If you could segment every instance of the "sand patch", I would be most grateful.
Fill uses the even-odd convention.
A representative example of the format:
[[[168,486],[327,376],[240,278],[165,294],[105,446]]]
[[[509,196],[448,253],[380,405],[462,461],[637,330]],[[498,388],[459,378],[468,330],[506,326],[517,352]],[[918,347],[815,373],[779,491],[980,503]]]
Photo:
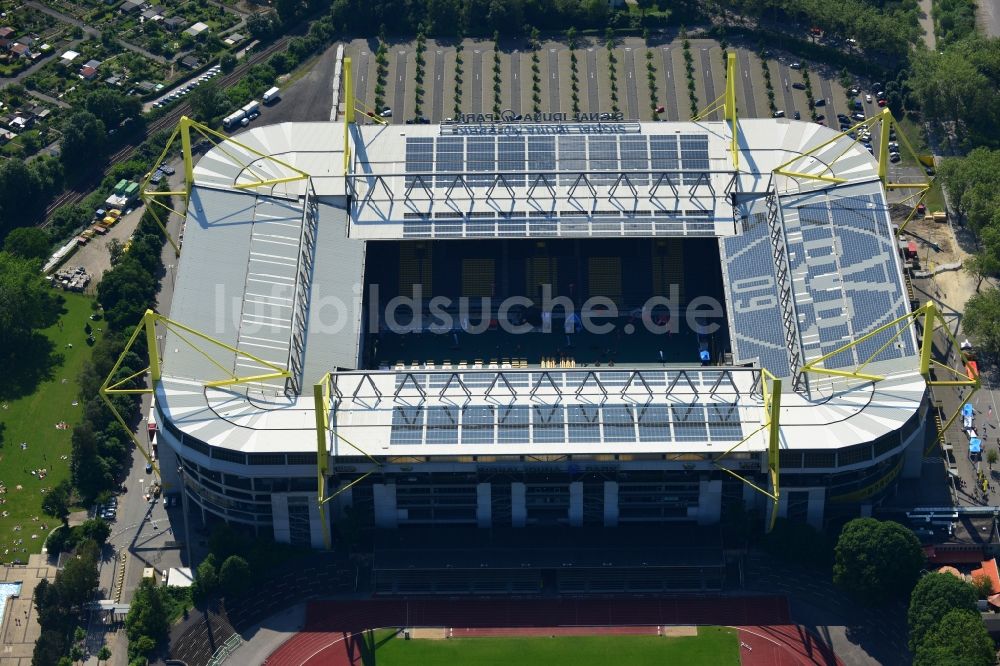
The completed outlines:
[[[697,626],[663,626],[661,629],[661,635],[667,637],[693,637],[698,635],[698,630]]]
[[[411,639],[443,640],[447,638],[447,628],[414,628],[410,630]]]

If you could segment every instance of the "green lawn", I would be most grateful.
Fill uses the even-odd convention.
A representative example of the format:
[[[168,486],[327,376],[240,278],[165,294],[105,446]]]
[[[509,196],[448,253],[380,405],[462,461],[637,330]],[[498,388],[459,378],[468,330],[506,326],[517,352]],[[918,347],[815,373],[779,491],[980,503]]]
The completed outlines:
[[[40,551],[48,532],[58,524],[57,520],[44,515],[41,510],[42,490],[53,487],[69,475],[72,427],[81,420],[82,406],[72,404],[79,399],[77,379],[83,364],[91,356],[91,347],[86,344],[85,326],[91,313],[91,298],[67,292],[62,317],[57,325],[42,332],[52,341],[52,352],[56,357],[47,376],[31,394],[17,399],[0,400],[0,423],[3,427],[3,445],[0,451],[0,480],[7,489],[1,497],[7,500],[0,508],[10,514],[0,518],[0,562],[6,563],[18,559],[26,562],[28,554]],[[44,480],[32,475],[30,470],[44,468],[48,472]],[[56,429],[56,423],[65,422],[68,429]],[[22,451],[21,442],[27,443],[27,449]],[[23,527],[20,531],[13,530],[16,525]],[[23,544],[14,544],[18,539],[23,539]],[[36,515],[40,521],[31,520]]]
[[[469,638],[442,640],[404,640],[399,636],[375,635],[377,645],[374,656],[364,661],[365,666],[452,666],[459,664],[472,664],[479,666],[604,666],[623,664],[636,666],[672,664],[716,666],[736,665],[740,664],[739,645],[736,630],[723,627],[700,627],[698,637],[667,638],[652,636],[616,636],[484,638]]]

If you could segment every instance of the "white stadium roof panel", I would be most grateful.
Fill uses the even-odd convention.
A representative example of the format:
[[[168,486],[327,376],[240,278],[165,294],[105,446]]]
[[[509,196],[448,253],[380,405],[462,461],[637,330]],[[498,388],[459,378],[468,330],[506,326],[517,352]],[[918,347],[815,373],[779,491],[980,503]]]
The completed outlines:
[[[166,334],[160,404],[184,437],[241,452],[315,451],[313,399],[309,388],[327,372],[340,370],[337,418],[340,433],[373,454],[424,455],[510,453],[721,452],[758,427],[762,410],[755,370],[688,369],[689,382],[672,382],[678,368],[634,369],[587,371],[468,369],[455,373],[432,369],[349,373],[359,365],[365,242],[373,239],[698,236],[719,238],[734,362],[755,363],[786,379],[806,363],[908,311],[908,305],[876,163],[865,149],[822,125],[779,119],[740,120],[740,171],[733,171],[725,122],[478,126],[351,126],[350,174],[344,175],[344,126],[339,123],[290,123],[252,128],[235,136],[244,147],[228,143],[211,149],[197,165],[170,317],[248,353],[292,369],[294,381],[205,390],[203,382],[225,378],[175,332]],[[890,331],[826,362],[827,368],[850,368],[879,350],[869,369],[887,377],[875,384],[839,379],[784,384],[781,416],[783,447],[832,448],[849,446],[898,429],[921,404],[925,382],[915,370],[916,340],[908,330],[890,342]],[[260,374],[264,369],[223,349],[204,346],[215,362],[238,375]],[[844,184],[792,179],[772,172],[794,158],[794,171],[843,178]],[[311,178],[237,190],[257,179],[290,179],[299,169]],[[736,388],[732,397],[709,389],[722,372]],[[356,378],[377,389],[378,399],[344,387]],[[748,451],[767,448],[762,434],[748,440]],[[344,309],[325,307],[333,299]]]

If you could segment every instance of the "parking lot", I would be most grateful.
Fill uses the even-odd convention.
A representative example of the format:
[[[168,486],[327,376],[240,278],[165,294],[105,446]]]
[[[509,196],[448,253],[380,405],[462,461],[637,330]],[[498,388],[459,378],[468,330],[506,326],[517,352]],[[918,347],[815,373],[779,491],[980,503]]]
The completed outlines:
[[[203,74],[191,79],[183,85],[177,87],[150,103],[144,105],[144,111],[169,105],[187,95],[195,89],[198,85],[214,78],[219,75],[221,71],[221,67],[217,64],[206,70]]]
[[[688,120],[691,114],[682,43],[679,39],[646,45],[639,37],[617,40],[614,51],[618,106],[627,120],[654,120],[647,75],[647,51],[651,51],[656,87],[656,104],[663,107],[660,120]],[[495,105],[519,113],[532,113],[533,78],[531,53],[524,42],[500,42],[501,83],[499,100],[495,99],[493,80],[494,42],[466,40],[463,45],[462,99],[459,107],[463,113],[490,113]],[[424,72],[422,115],[435,124],[454,116],[455,103],[456,44],[427,41]],[[579,108],[583,112],[603,112],[612,110],[610,54],[603,41],[580,41],[576,48]],[[572,112],[571,51],[565,43],[548,41],[540,44],[538,81],[541,112]],[[415,117],[416,56],[414,42],[389,43],[384,105],[392,109],[391,123],[402,123]],[[737,55],[737,102],[742,117],[770,117],[767,90],[760,55],[747,45],[732,44],[727,47]],[[724,51],[718,41],[691,38],[690,43],[698,108],[705,108],[725,91]],[[806,92],[794,86],[803,82],[801,70],[791,69],[794,57],[774,51],[768,59],[776,107],[791,119],[797,110],[805,121],[810,118]],[[346,53],[353,58],[355,93],[366,109],[374,110],[377,69],[374,42],[359,39],[350,42]],[[832,69],[810,63],[814,97],[826,100],[826,106],[816,110],[826,117],[823,122],[837,129],[837,113],[850,113],[845,92]],[[866,102],[862,101],[867,116],[877,112],[878,106]]]

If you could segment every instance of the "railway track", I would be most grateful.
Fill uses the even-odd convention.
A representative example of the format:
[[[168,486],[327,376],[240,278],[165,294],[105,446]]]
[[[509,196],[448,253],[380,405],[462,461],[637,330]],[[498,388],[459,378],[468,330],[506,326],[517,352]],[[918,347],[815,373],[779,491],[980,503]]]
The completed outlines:
[[[148,124],[145,133],[136,136],[134,140],[120,149],[109,157],[105,169],[100,172],[97,177],[74,189],[65,191],[50,203],[45,210],[45,220],[40,226],[47,227],[55,210],[62,206],[77,203],[83,199],[100,181],[114,164],[128,159],[138,151],[140,145],[150,136],[160,131],[176,125],[182,116],[190,113],[191,108],[189,103],[183,102],[170,109],[167,113]],[[238,82],[250,68],[262,62],[286,46],[292,36],[285,36],[261,51],[252,54],[230,73],[222,76],[218,80],[220,87],[226,89]]]

